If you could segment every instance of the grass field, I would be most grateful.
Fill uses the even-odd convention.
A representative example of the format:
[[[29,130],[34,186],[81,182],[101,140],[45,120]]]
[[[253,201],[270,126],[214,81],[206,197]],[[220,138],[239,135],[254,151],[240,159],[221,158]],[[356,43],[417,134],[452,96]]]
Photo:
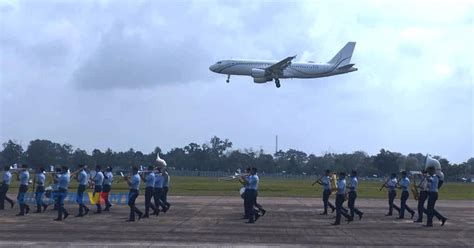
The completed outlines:
[[[172,176],[170,195],[192,195],[215,196],[238,196],[240,187],[239,182],[219,181],[215,178],[205,177],[190,177]],[[292,197],[321,197],[322,189],[320,185],[311,186],[312,181],[308,180],[282,179],[278,179],[261,177],[260,181],[259,196]],[[440,191],[440,199],[447,200],[474,200],[474,184],[456,183],[445,183]],[[359,182],[358,196],[362,198],[383,198],[387,197],[387,190],[378,191],[382,182],[364,181]],[[126,191],[128,187],[125,182],[118,182],[113,185],[113,191]],[[16,180],[9,191],[11,193],[16,192],[18,183]],[[77,185],[74,179],[69,188],[74,191]]]

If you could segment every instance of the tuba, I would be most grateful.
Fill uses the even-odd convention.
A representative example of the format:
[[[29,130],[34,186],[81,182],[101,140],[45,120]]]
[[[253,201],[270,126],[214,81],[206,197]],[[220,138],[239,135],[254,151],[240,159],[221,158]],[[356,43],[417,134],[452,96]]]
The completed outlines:
[[[334,172],[331,176],[330,182],[331,192],[333,193],[337,192],[338,189],[337,184],[337,174],[335,173]]]

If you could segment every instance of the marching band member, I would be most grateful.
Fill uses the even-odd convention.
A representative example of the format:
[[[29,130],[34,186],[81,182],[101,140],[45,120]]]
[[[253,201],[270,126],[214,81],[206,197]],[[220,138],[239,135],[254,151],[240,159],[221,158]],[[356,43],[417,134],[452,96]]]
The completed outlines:
[[[396,177],[396,173],[392,173],[389,180],[387,180],[382,187],[387,187],[388,189],[388,196],[389,212],[384,216],[392,216],[393,212],[393,209],[400,213],[400,209],[394,202],[394,200],[397,194],[396,192],[396,188],[398,183],[398,181]]]
[[[336,209],[335,206],[331,203],[329,201],[329,197],[331,194],[331,188],[330,183],[331,179],[330,174],[331,174],[330,170],[326,170],[326,175],[320,179],[314,182],[312,185],[314,185],[317,183],[323,186],[323,198],[322,196],[324,207],[324,212],[319,215],[327,215],[327,211],[328,205],[332,210],[333,213]]]
[[[65,209],[64,205],[64,201],[67,195],[67,191],[69,186],[70,180],[70,176],[69,171],[67,166],[62,166],[61,171],[61,173],[57,179],[58,185],[58,191],[56,195],[57,202],[58,208],[58,217],[53,220],[57,221],[61,221],[66,219],[69,215],[68,211]]]
[[[428,170],[429,175],[428,182],[429,186],[427,210],[427,216],[428,214],[426,227],[433,227],[432,220],[435,213],[436,212],[442,223],[441,226],[443,226],[447,220],[447,219],[434,209],[436,202],[438,198],[439,181],[439,176],[435,175],[435,168],[433,167],[429,167]]]
[[[61,173],[61,168],[56,168],[55,171],[55,173],[53,177],[53,184],[51,185],[52,191],[52,198],[54,202],[54,206],[53,210],[56,211],[58,210],[58,203],[56,199],[57,199],[58,190],[59,188],[58,183],[58,179]]]
[[[247,223],[253,223],[258,220],[260,216],[258,212],[254,208],[255,205],[257,201],[257,195],[259,180],[259,178],[257,174],[257,168],[253,167],[252,167],[250,171],[250,175],[248,178],[248,189],[247,189],[245,194],[248,199],[247,200],[248,202],[247,207],[247,211],[249,214],[249,219]]]
[[[345,173],[340,171],[339,175],[339,179],[337,182],[336,204],[336,219],[334,223],[331,224],[334,225],[338,225],[340,224],[341,216],[342,215],[346,218],[348,222],[351,222],[353,219],[347,212],[342,210],[343,206],[342,206],[345,200],[346,190],[346,186]]]
[[[111,185],[113,181],[113,177],[112,168],[111,166],[108,166],[105,173],[104,172],[103,188],[102,195],[102,199],[104,199],[105,203],[105,207],[104,211],[109,211],[109,210],[112,205],[109,200],[109,194],[111,190]]]
[[[101,170],[101,166],[97,164],[96,169],[96,174],[93,179],[94,183],[94,189],[93,196],[95,200],[95,196],[98,195],[98,198],[96,204],[96,212],[93,213],[97,214],[100,214],[102,211],[101,204],[101,200],[100,196],[103,188],[102,187],[104,179],[104,176]]]
[[[76,201],[78,203],[79,207],[79,213],[74,217],[82,217],[88,214],[89,210],[89,209],[83,202],[83,195],[87,187],[89,179],[89,177],[86,170],[87,170],[87,166],[85,165],[79,165],[80,169],[78,173],[77,180],[79,185],[78,185]]]
[[[138,167],[134,166],[132,169],[133,176],[124,178],[127,182],[129,186],[130,192],[129,190],[128,204],[130,208],[130,214],[129,218],[126,222],[131,222],[135,221],[135,213],[139,214],[138,215],[138,220],[142,219],[143,213],[136,207],[135,202],[139,194],[140,181],[140,177],[138,174]]]
[[[17,200],[20,206],[20,213],[17,214],[17,216],[24,216],[24,215],[29,213],[30,209],[28,204],[26,204],[25,199],[25,193],[28,191],[29,179],[28,165],[24,164],[23,164],[21,170],[18,175],[18,179],[20,180],[20,186],[17,198]]]
[[[168,209],[170,208],[170,204],[167,200],[167,197],[169,189],[170,181],[170,177],[167,169],[165,167],[164,169],[163,176],[164,180],[163,185],[163,194],[162,198],[164,203]]]
[[[362,212],[358,210],[355,206],[355,201],[357,197],[357,192],[358,182],[357,173],[356,171],[352,171],[351,174],[351,184],[349,188],[349,195],[348,206],[350,210],[350,214],[353,220],[354,216],[354,212],[355,213],[359,216],[359,220],[362,218],[363,214]]]
[[[427,171],[423,169],[422,173],[423,177],[419,184],[416,186],[419,190],[418,202],[417,209],[418,213],[417,220],[413,221],[416,223],[422,223],[423,221],[423,213],[427,211],[424,207],[425,202],[428,196],[428,178]]]
[[[3,178],[2,185],[0,188],[0,210],[4,210],[4,202],[5,200],[10,203],[11,207],[13,209],[14,203],[15,202],[6,195],[8,191],[11,182],[12,176],[12,175],[10,171],[10,166],[5,166],[4,168],[5,172]]]
[[[249,219],[250,215],[248,211],[250,209],[246,206],[248,206],[248,197],[246,197],[246,193],[248,189],[248,178],[250,175],[250,167],[247,167],[244,171],[244,172],[238,179],[240,183],[244,186],[245,190],[242,196],[244,201],[244,217],[243,215],[242,219]]]
[[[151,200],[154,194],[155,174],[153,171],[154,167],[149,165],[147,174],[142,178],[145,182],[145,213],[142,218],[148,218],[149,216],[149,209],[152,208],[155,212],[159,212],[159,208],[157,211],[155,207],[151,202]]]
[[[400,205],[401,203],[398,220],[399,219],[404,219],[405,208],[411,215],[411,218],[413,218],[415,213],[406,203],[409,197],[409,189],[410,181],[408,178],[406,170],[401,172],[402,178],[400,181],[399,186],[402,190],[402,194],[400,200]]]
[[[43,202],[43,196],[45,192],[45,185],[46,175],[45,171],[43,167],[40,167],[36,176],[35,181],[38,185],[37,185],[35,194],[35,198],[37,209],[36,213],[41,213],[43,207],[43,212],[45,211],[48,206],[48,205]]]
[[[161,212],[162,210],[165,214],[168,209],[167,207],[162,200],[163,184],[164,180],[163,176],[161,172],[161,167],[156,167],[155,179],[154,188],[153,198],[154,198],[155,211],[152,213],[155,215],[159,215],[160,209],[159,207],[162,207]]]

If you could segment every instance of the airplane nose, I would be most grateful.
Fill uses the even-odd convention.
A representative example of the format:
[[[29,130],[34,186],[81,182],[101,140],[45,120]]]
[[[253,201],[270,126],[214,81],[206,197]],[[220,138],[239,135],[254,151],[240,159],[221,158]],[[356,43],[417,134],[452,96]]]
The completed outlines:
[[[215,63],[213,66],[212,64],[209,68],[209,70],[215,72],[216,67]]]

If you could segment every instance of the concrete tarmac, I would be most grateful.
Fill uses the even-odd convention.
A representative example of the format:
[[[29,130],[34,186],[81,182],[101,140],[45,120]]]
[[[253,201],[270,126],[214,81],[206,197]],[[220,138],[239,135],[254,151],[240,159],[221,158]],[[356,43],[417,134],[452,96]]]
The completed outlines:
[[[357,219],[349,224],[342,220],[341,226],[331,226],[335,215],[321,216],[322,203],[320,198],[292,198],[262,197],[257,200],[268,212],[254,224],[247,224],[241,219],[243,212],[243,201],[240,197],[204,196],[171,196],[169,200],[172,206],[169,212],[131,223],[126,222],[129,212],[128,206],[124,205],[112,207],[110,212],[99,214],[90,214],[81,218],[73,217],[77,212],[77,205],[71,204],[66,205],[71,214],[64,222],[53,221],[57,212],[48,210],[44,213],[32,213],[22,217],[14,216],[19,211],[17,205],[11,210],[6,202],[6,210],[0,210],[0,247],[128,247],[133,246],[152,247],[333,247],[474,247],[474,201],[438,201],[436,209],[449,219],[443,228],[435,218],[434,227],[428,228],[413,222],[407,212],[405,220],[396,220],[395,216],[389,217],[383,216],[387,211],[387,201],[378,199],[357,199],[356,206],[365,213],[361,221]],[[137,201],[137,206],[143,211],[143,194]],[[408,205],[416,210],[416,202],[410,198]],[[94,206],[89,206],[91,210],[95,210]]]

